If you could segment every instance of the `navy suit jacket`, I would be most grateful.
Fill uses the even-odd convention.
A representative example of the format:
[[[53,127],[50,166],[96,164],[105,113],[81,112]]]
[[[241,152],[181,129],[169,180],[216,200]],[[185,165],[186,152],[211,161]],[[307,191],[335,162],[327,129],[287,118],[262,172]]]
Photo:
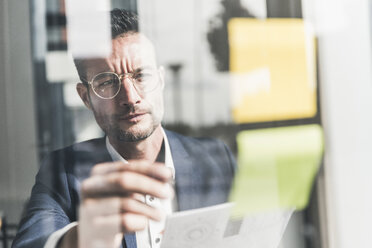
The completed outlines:
[[[48,238],[52,233],[77,220],[77,211],[80,200],[80,183],[89,176],[91,168],[96,164],[112,160],[106,148],[105,139],[101,138],[75,144],[66,148],[51,153],[41,166],[37,176],[25,214],[21,221],[20,226],[12,247],[21,248],[34,248],[43,247]],[[170,131],[166,131],[172,155],[176,173],[176,191],[179,211],[204,207],[226,202],[230,190],[235,168],[235,161],[231,153],[223,142],[213,139],[197,139],[183,136]],[[135,235],[125,235],[125,243],[123,240],[123,247],[136,248]]]

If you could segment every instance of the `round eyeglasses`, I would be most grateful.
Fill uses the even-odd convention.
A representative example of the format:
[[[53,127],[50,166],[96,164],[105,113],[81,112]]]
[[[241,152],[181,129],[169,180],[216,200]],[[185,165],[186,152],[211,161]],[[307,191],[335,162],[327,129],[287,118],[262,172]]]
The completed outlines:
[[[92,86],[93,91],[99,98],[106,99],[112,99],[117,96],[120,91],[121,86],[123,78],[128,78],[132,83],[137,91],[137,93],[141,95],[145,93],[151,92],[157,88],[159,84],[159,69],[146,69],[144,70],[129,73],[125,73],[120,75],[114,72],[103,72],[96,75],[87,83]]]

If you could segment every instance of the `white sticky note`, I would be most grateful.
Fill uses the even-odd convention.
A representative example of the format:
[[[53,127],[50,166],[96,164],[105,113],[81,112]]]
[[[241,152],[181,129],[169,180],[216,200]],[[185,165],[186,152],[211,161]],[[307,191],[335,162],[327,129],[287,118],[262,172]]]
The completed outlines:
[[[75,67],[73,63],[73,60],[70,54],[65,51],[55,51],[51,52],[48,52],[46,56],[46,71],[48,82],[52,83],[59,82],[74,81],[75,83],[79,81],[79,78]]]
[[[271,88],[270,69],[267,67],[263,67],[246,73],[231,73],[230,79],[231,87],[231,98],[232,106],[235,107],[239,106],[243,101],[245,96],[254,95],[262,93],[269,93]]]
[[[83,102],[77,93],[76,88],[76,81],[70,81],[72,82],[68,82],[63,85],[63,96],[65,105],[72,108],[82,108],[84,107],[84,103]]]
[[[267,18],[267,5],[266,0],[241,0],[241,2],[242,6],[246,7],[249,12],[253,14],[256,18],[258,18],[262,19]]]
[[[66,14],[67,20],[68,46],[69,50],[75,58],[107,57],[111,52],[111,38],[110,15],[109,11],[111,5],[109,0],[66,0]]]

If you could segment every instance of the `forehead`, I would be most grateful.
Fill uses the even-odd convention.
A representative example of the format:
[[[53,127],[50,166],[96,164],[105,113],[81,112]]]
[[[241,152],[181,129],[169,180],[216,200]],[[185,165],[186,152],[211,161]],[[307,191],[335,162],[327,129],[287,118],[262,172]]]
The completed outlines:
[[[132,34],[127,34],[123,36],[120,36],[112,40],[112,54],[108,59],[112,62],[119,60],[126,60],[133,63],[155,63],[155,53],[153,45],[149,39],[145,36],[141,34],[137,33],[130,33]]]
[[[88,59],[84,61],[83,65],[85,69],[88,79],[98,73],[105,71],[112,71],[120,73],[130,72],[140,68],[147,68],[149,67],[156,68],[156,60],[155,51],[153,45],[149,39],[143,35],[138,33],[133,33],[120,36],[112,40],[112,51],[110,56],[105,58]]]

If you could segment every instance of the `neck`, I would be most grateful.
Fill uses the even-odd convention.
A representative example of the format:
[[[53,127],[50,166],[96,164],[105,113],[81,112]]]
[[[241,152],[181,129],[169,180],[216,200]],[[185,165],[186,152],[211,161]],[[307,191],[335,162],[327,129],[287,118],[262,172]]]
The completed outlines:
[[[132,142],[127,142],[118,140],[112,137],[108,137],[111,144],[115,149],[124,159],[129,160],[145,160],[151,162],[151,163],[155,161],[160,151],[163,140],[163,133],[161,129],[160,124],[151,135],[145,139],[140,141]]]

